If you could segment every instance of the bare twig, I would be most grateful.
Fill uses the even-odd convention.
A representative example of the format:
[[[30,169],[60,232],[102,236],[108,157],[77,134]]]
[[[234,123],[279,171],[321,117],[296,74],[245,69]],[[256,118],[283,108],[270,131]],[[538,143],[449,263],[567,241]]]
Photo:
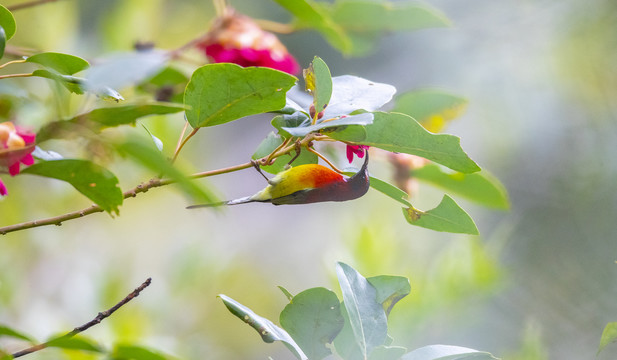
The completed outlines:
[[[23,9],[40,5],[47,3],[58,1],[59,0],[33,0],[35,1],[25,2],[23,3],[10,6],[7,7],[8,10],[13,12],[14,11]]]
[[[21,357],[46,348],[55,342],[71,338],[82,332],[88,330],[89,328],[98,324],[111,315],[120,308],[136,297],[147,287],[151,284],[151,278],[149,278],[132,292],[115,305],[107,310],[98,313],[96,317],[90,321],[82,325],[75,328],[71,331],[61,336],[44,343],[36,345],[20,351],[13,353],[11,357],[16,358]]]
[[[0,79],[10,78],[25,77],[31,77],[34,75],[31,73],[21,73],[19,74],[14,74],[0,75]]]

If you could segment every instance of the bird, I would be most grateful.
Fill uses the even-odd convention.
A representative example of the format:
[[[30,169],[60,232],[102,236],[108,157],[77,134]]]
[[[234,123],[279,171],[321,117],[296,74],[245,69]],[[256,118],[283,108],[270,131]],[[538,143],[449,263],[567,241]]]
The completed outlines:
[[[347,178],[336,172],[324,166],[317,164],[308,164],[292,167],[279,173],[268,181],[268,186],[254,195],[217,203],[192,205],[187,207],[187,209],[225,205],[235,205],[256,202],[269,203],[276,205],[306,204],[311,203],[334,201],[340,202],[356,199],[364,195],[368,190],[370,183],[368,171],[368,153],[367,151],[364,163],[358,172],[352,176]]]

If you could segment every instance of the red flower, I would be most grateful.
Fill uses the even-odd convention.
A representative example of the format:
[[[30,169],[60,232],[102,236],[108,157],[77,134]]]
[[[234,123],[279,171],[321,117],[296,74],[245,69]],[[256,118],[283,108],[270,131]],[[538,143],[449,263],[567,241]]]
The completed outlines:
[[[35,162],[31,154],[34,149],[35,135],[15,126],[10,122],[4,122],[0,124],[0,169],[6,168],[12,177],[20,173],[20,164],[31,165]],[[6,186],[0,180],[0,195],[2,196],[7,194]]]
[[[359,158],[363,158],[365,153],[365,150],[369,149],[369,146],[361,145],[347,145],[346,150],[347,158],[350,164],[353,161],[354,155],[358,156]]]
[[[196,46],[216,63],[234,63],[243,67],[252,66],[268,67],[292,74],[298,74],[300,70],[299,64],[275,35],[262,29],[249,17],[235,13],[232,9],[228,9],[224,15],[216,19],[205,40]]]

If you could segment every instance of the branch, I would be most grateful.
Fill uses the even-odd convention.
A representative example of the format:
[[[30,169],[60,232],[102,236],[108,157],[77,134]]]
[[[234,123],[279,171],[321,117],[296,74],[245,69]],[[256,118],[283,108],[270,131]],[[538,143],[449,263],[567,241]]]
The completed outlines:
[[[92,320],[82,325],[75,328],[71,331],[61,336],[48,341],[14,353],[12,355],[13,358],[21,357],[46,348],[53,344],[55,342],[71,338],[80,333],[85,331],[91,327],[98,324],[111,315],[120,308],[136,297],[147,287],[151,284],[151,278],[149,278],[122,300],[112,307],[102,312],[99,312],[97,316]]]
[[[7,6],[7,9],[12,12],[16,11],[17,10],[23,9],[40,5],[47,3],[58,1],[59,0],[35,0],[33,1],[27,2],[10,6]]]

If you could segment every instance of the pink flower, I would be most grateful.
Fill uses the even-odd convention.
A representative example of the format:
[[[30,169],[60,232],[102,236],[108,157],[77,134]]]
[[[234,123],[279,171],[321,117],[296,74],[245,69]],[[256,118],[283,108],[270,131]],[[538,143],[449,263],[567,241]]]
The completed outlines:
[[[361,145],[347,145],[346,150],[347,160],[348,158],[349,163],[352,163],[355,154],[359,158],[363,158],[365,153],[365,150],[369,149],[369,146]]]
[[[35,162],[31,154],[34,149],[35,138],[35,134],[28,132],[21,128],[15,126],[10,122],[4,122],[0,124],[0,170],[4,169],[8,169],[8,173],[12,176],[19,174],[20,170],[20,164],[31,165]],[[0,195],[4,196],[8,193],[6,187],[0,180]]]
[[[254,66],[267,67],[293,74],[297,74],[301,71],[299,64],[275,35],[262,29],[249,17],[235,13],[234,9],[228,8],[225,14],[216,19],[205,40],[196,46],[216,63],[234,63],[243,67]]]

